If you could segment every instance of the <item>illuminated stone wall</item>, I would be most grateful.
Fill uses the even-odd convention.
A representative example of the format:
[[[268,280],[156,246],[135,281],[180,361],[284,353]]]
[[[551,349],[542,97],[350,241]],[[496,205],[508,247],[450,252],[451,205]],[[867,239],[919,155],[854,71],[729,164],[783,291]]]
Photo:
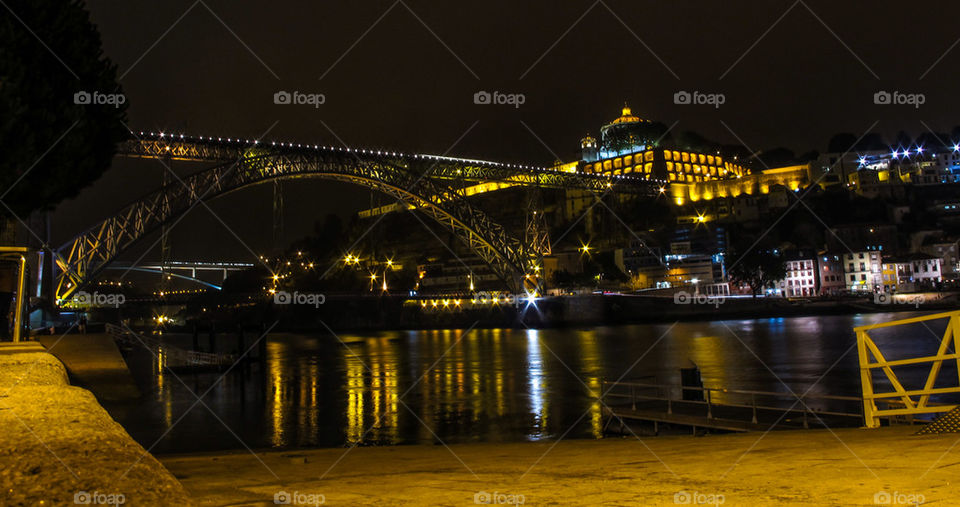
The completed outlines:
[[[670,194],[673,201],[676,205],[681,205],[691,202],[720,198],[737,197],[741,195],[755,195],[768,194],[771,188],[779,185],[794,191],[811,183],[809,165],[798,165],[764,171],[760,174],[746,175],[731,179],[714,180],[688,183],[670,183]]]

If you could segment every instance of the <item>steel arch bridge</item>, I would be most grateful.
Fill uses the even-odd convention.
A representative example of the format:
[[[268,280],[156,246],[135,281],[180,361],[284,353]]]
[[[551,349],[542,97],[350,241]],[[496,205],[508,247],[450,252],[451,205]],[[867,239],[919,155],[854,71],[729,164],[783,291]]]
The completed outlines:
[[[187,212],[199,201],[212,199],[249,186],[278,179],[323,178],[354,183],[387,194],[420,210],[450,230],[490,267],[495,274],[513,290],[522,290],[525,275],[543,252],[512,235],[458,192],[464,186],[478,182],[499,181],[515,185],[653,194],[661,183],[633,178],[587,175],[548,169],[460,158],[296,144],[141,133],[121,146],[118,154],[122,156],[215,163],[215,166],[164,186],[133,203],[59,247],[55,256],[58,269],[55,282],[56,299],[63,300],[90,282],[119,255],[143,237]]]

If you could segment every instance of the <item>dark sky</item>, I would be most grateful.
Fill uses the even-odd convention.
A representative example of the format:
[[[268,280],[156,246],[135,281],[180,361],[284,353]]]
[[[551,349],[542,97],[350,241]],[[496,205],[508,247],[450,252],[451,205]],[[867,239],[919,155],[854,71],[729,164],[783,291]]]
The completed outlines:
[[[132,128],[234,136],[270,138],[451,154],[488,159],[543,164],[576,156],[579,138],[615,117],[626,100],[640,116],[724,142],[742,142],[754,150],[784,145],[798,152],[824,148],[831,134],[845,131],[860,135],[876,121],[880,132],[946,130],[959,123],[956,94],[960,6],[955,2],[717,1],[491,2],[357,1],[267,2],[206,0],[201,2],[91,1],[88,8],[102,35],[105,53],[119,66]],[[157,185],[163,168],[158,162],[118,160],[102,180],[57,210],[54,239],[64,239]],[[287,238],[303,234],[314,220],[332,211],[346,215],[369,204],[371,194],[355,187],[318,181],[287,184]],[[213,201],[211,207],[254,251],[266,248],[270,234],[270,191],[263,186]],[[244,260],[250,252],[208,211],[200,206],[174,233],[174,257],[216,257],[225,248]],[[318,108],[273,104],[273,94],[279,90],[324,94],[327,102]],[[925,94],[923,107],[874,105],[873,95],[880,90]],[[722,107],[673,104],[673,93],[682,90],[725,94]],[[474,105],[473,94],[480,90],[525,94],[523,106]],[[218,246],[217,252],[190,246],[198,233]],[[178,165],[178,173],[196,169]]]

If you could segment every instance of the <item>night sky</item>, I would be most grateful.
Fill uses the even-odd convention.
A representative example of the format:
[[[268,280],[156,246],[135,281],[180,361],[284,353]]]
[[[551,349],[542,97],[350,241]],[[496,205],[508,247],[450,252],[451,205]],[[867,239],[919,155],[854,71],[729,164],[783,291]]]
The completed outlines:
[[[276,139],[437,153],[538,164],[577,157],[579,138],[617,116],[626,101],[637,115],[727,143],[742,142],[753,150],[784,146],[801,153],[813,149],[824,151],[830,135],[841,131],[861,135],[870,126],[890,137],[901,129],[917,135],[929,128],[942,132],[959,123],[956,77],[960,54],[960,5],[953,2],[689,1],[519,2],[266,2],[206,0],[202,2],[90,2],[91,19],[100,28],[105,52],[116,64],[128,102],[131,128]],[[158,185],[163,168],[157,161],[118,160],[99,182],[56,210],[53,239],[58,243]],[[332,211],[346,216],[370,204],[370,193],[360,188],[318,180],[286,184],[287,240],[304,234],[315,220]],[[173,231],[173,258],[249,258],[249,251],[206,209],[199,207]],[[255,251],[267,247],[270,236],[270,187],[265,185],[213,201],[211,208]],[[927,102],[920,107],[873,104],[874,93],[882,90],[924,94]],[[325,94],[323,106],[275,105],[272,95],[279,90]],[[674,92],[723,93],[727,101],[720,107],[673,104]],[[523,106],[473,104],[473,94],[480,90],[525,94]],[[190,242],[198,233],[209,240],[203,248]],[[185,174],[198,168],[180,163],[174,169]]]

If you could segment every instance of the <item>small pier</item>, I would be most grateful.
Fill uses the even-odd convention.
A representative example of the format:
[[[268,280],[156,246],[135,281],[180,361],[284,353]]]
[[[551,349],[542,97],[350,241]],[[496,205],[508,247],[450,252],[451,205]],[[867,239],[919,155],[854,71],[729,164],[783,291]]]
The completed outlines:
[[[205,370],[220,370],[228,368],[237,362],[238,358],[232,354],[193,351],[184,349],[164,343],[161,339],[151,336],[138,334],[127,328],[107,323],[106,332],[120,345],[135,348],[145,348],[158,360],[163,367],[175,371],[186,370],[190,371]]]
[[[605,419],[604,430],[618,428],[622,432],[628,423],[645,422],[653,424],[654,433],[659,433],[660,424],[692,428],[694,434],[699,429],[733,432],[764,431],[772,429],[805,429],[813,427],[857,427],[863,425],[863,411],[855,410],[863,402],[860,397],[728,389],[626,381],[610,382],[603,383],[603,408]]]

